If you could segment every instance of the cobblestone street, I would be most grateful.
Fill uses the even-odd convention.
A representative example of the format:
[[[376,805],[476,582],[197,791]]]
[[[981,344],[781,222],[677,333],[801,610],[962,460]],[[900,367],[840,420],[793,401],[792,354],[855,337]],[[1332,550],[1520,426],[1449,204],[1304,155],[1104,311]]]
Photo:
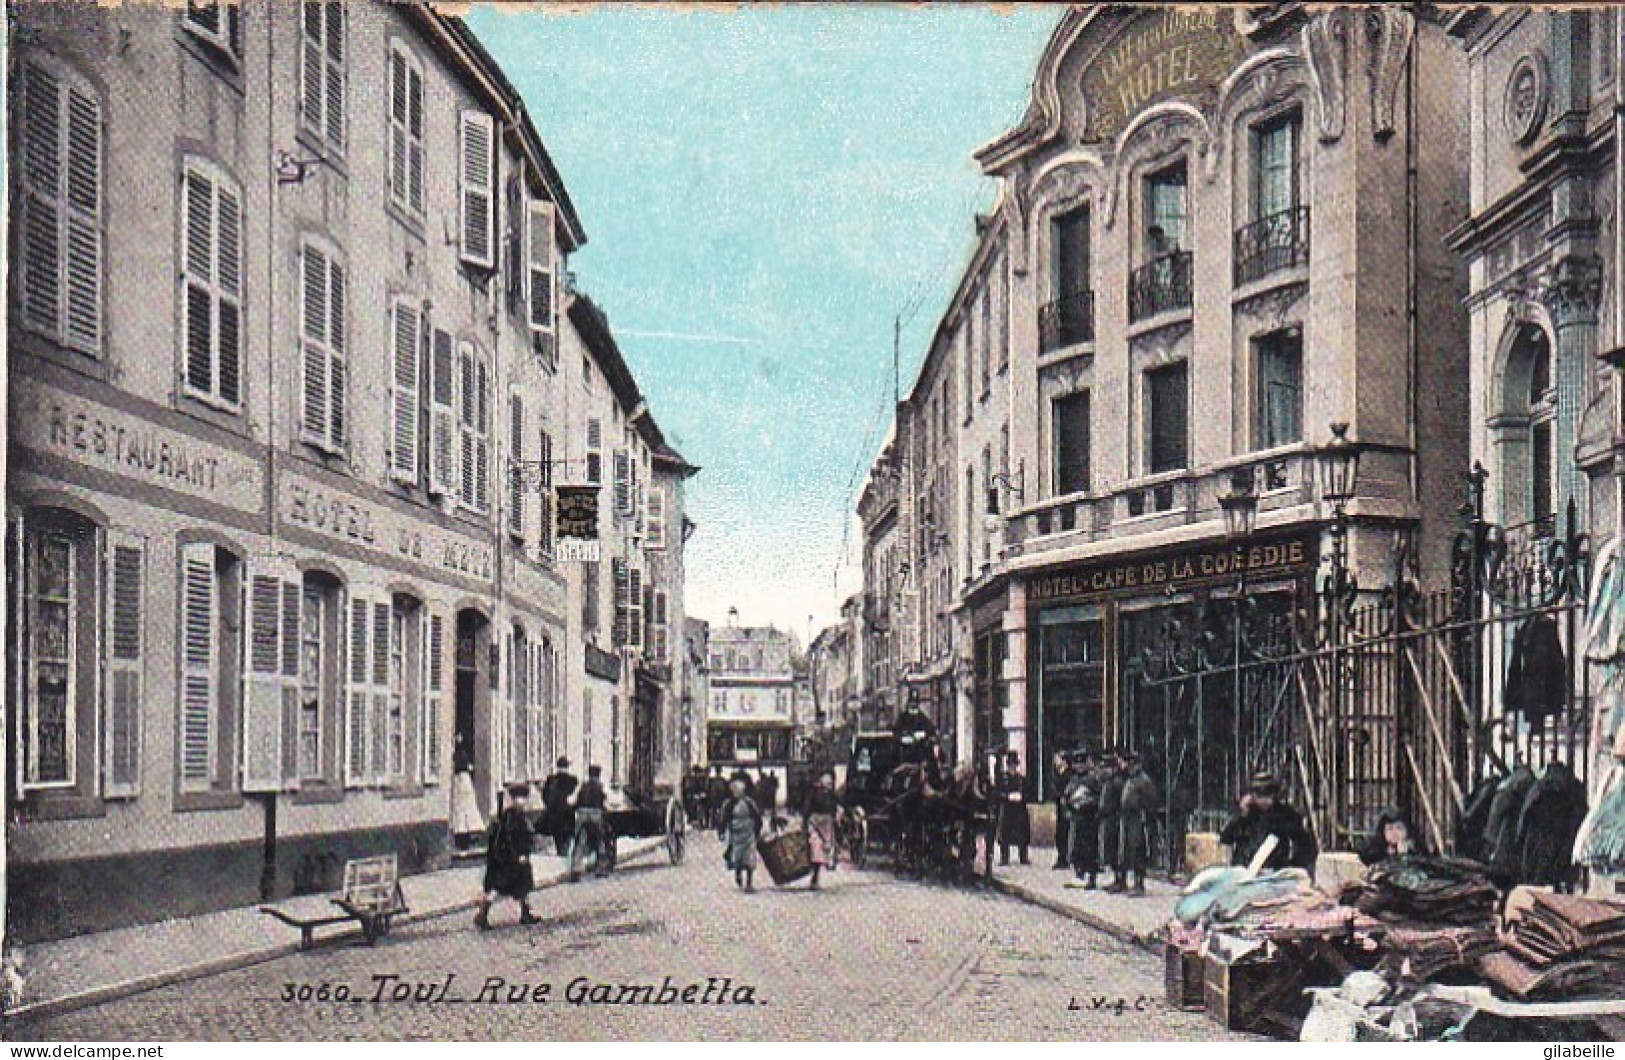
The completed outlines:
[[[711,838],[699,837],[686,864],[674,870],[662,861],[623,869],[614,879],[555,888],[538,895],[544,925],[521,929],[512,904],[497,907],[494,931],[481,936],[463,915],[401,927],[374,950],[353,944],[327,948],[10,1029],[16,1038],[149,1040],[238,1039],[843,1039],[1210,1039],[1224,1034],[1201,1014],[1170,1011],[1163,1001],[1160,968],[1155,958],[1089,929],[1006,897],[901,883],[885,872],[836,871],[821,892],[763,886],[753,896],[735,892]],[[694,1004],[594,1004],[594,999],[619,999],[623,986],[650,986],[656,1002],[668,976],[677,996],[692,983]],[[435,1000],[394,1002],[408,987]],[[344,987],[350,1002],[321,1001]]]

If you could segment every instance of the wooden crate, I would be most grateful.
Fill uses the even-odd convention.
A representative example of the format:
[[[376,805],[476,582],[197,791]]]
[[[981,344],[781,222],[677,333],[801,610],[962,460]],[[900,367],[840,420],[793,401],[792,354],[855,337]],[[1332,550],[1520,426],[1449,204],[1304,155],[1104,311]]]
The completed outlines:
[[[1276,960],[1248,961],[1231,964],[1211,954],[1205,960],[1204,983],[1204,1000],[1206,1009],[1212,1019],[1228,1030],[1245,1031],[1261,1031],[1290,1025],[1290,1017],[1282,1017],[1281,1005],[1292,1006],[1300,997],[1304,985],[1302,971],[1292,962]]]
[[[1165,985],[1168,1004],[1174,1008],[1189,1011],[1201,1011],[1205,1004],[1205,970],[1202,956],[1194,950],[1184,950],[1168,943],[1164,948],[1165,974]]]

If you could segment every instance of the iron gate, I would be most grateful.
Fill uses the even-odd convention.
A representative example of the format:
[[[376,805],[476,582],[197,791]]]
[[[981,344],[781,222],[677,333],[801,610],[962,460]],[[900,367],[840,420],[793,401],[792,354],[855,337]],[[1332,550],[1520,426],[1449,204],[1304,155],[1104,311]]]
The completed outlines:
[[[1560,528],[1552,518],[1509,528],[1488,523],[1483,516],[1484,472],[1474,469],[1465,523],[1452,544],[1449,586],[1432,592],[1419,591],[1408,537],[1396,533],[1392,568],[1382,589],[1361,593],[1335,564],[1316,587],[1250,597],[1243,582],[1229,596],[1170,610],[1148,628],[1127,631],[1133,660],[1126,678],[1121,731],[1144,754],[1164,793],[1164,829],[1158,852],[1167,868],[1180,867],[1186,831],[1218,831],[1230,817],[1247,777],[1264,769],[1282,779],[1324,849],[1353,849],[1370,834],[1384,807],[1404,811],[1434,850],[1455,851],[1462,812],[1473,789],[1521,762],[1537,769],[1564,760],[1585,780],[1590,722],[1588,676],[1580,646],[1589,568],[1589,540],[1579,531],[1572,501]]]

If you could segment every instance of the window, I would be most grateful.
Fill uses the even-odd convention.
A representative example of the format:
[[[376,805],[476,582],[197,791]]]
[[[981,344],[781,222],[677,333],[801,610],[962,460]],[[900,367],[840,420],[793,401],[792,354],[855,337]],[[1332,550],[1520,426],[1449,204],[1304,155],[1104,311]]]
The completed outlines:
[[[390,305],[391,377],[391,441],[389,455],[390,476],[396,481],[409,485],[417,485],[420,465],[420,381],[424,320],[418,307],[403,297],[396,297]]]
[[[977,529],[981,529],[982,549],[982,561],[984,565],[991,563],[991,537],[986,531],[985,526],[979,527],[974,515],[975,495],[967,496],[967,508],[966,533],[968,537]],[[984,491],[991,493],[993,489],[992,450],[991,445],[984,445],[982,456],[982,480]]]
[[[1146,414],[1148,445],[1147,472],[1153,474],[1185,469],[1188,465],[1188,373],[1185,361],[1146,371]]]
[[[1257,380],[1255,434],[1258,447],[1266,449],[1302,441],[1302,346],[1300,329],[1290,329],[1260,337],[1255,343]]]
[[[599,606],[601,571],[601,564],[597,562],[589,562],[582,565],[582,603],[583,627],[587,636],[595,640],[600,626],[600,610]]]
[[[965,418],[967,422],[972,416],[976,391],[975,386],[976,343],[974,306],[970,306],[965,309],[963,316],[963,356],[964,360]]]
[[[423,639],[423,678],[425,691],[421,716],[422,730],[419,741],[421,756],[420,775],[426,785],[438,784],[440,777],[442,721],[445,690],[445,620],[441,614],[430,614],[428,621],[428,634]]]
[[[1553,526],[1556,507],[1554,500],[1554,429],[1556,417],[1556,392],[1552,382],[1549,344],[1545,340],[1545,332],[1541,331],[1538,341],[1532,344],[1529,366],[1530,475],[1529,482],[1528,519],[1549,530]]]
[[[1181,162],[1148,178],[1146,184],[1145,217],[1145,256],[1148,261],[1177,252],[1186,245],[1187,201],[1187,180],[1185,163]]]
[[[617,559],[612,562],[612,573],[614,584],[614,602],[615,610],[612,643],[617,647],[640,648],[642,643],[642,609],[643,605],[642,572],[624,560]]]
[[[222,752],[228,738],[226,722],[236,701],[232,676],[237,672],[237,638],[232,634],[241,628],[238,603],[239,567],[235,556],[209,543],[190,543],[182,546],[180,658],[181,662],[180,707],[180,791],[201,792],[231,787],[230,757]]]
[[[525,516],[528,477],[525,461],[524,430],[524,403],[520,394],[512,394],[510,398],[510,421],[509,458],[510,465],[508,511],[508,528],[510,535],[518,541],[522,552],[525,535]]]
[[[391,202],[414,216],[421,216],[424,209],[424,175],[423,72],[416,56],[398,44],[391,48],[390,64],[389,185]]]
[[[200,159],[188,158],[183,167],[181,294],[183,305],[184,378],[186,392],[214,405],[236,410],[241,402],[242,308],[242,201],[240,189],[220,168]]]
[[[651,615],[651,641],[650,648],[652,656],[657,663],[664,663],[668,661],[669,655],[667,606],[669,598],[665,592],[655,591],[652,598]]]
[[[458,372],[450,332],[436,327],[432,332],[427,383],[429,391],[429,490],[436,495],[460,495],[460,464],[457,436],[459,413],[456,391]]]
[[[459,394],[460,502],[464,507],[481,512],[487,511],[489,506],[490,418],[490,372],[488,364],[477,352],[472,343],[464,342],[460,353]]]
[[[482,112],[464,110],[459,115],[460,142],[459,199],[460,256],[463,262],[487,270],[494,266],[495,175],[493,122],[491,116]]]
[[[646,548],[658,551],[666,549],[666,493],[663,486],[656,484],[651,486],[647,496],[647,533]]]
[[[618,516],[627,517],[633,513],[632,490],[632,464],[625,449],[616,449],[613,454],[613,466],[614,472],[613,491],[615,511]]]
[[[1091,466],[1090,433],[1090,391],[1082,390],[1052,400],[1052,427],[1054,434],[1054,488],[1057,496],[1086,492],[1090,489]]]
[[[1050,292],[1052,301],[1061,301],[1090,290],[1090,214],[1087,206],[1080,206],[1054,218],[1051,223],[1050,258]]]
[[[415,690],[407,660],[413,657],[411,647],[417,636],[421,609],[415,600],[397,594],[393,601],[390,620],[388,685],[389,689],[388,710],[384,720],[385,760],[386,780],[398,785],[407,779],[407,738],[410,707]]]
[[[102,339],[102,121],[100,100],[86,82],[41,57],[24,61],[20,82],[21,162],[18,172],[20,259],[13,264],[19,290],[22,324],[63,346],[94,357],[100,355]]]
[[[1294,209],[1300,203],[1298,164],[1300,121],[1295,113],[1255,128],[1252,133],[1253,163],[1252,211],[1254,220],[1272,217]]]
[[[333,154],[342,155],[345,149],[346,34],[345,19],[345,3],[302,0],[302,32],[300,126]]]
[[[992,368],[992,303],[991,280],[989,275],[988,286],[984,287],[980,301],[980,337],[982,349],[981,364],[981,395],[984,400],[990,395]]]
[[[103,549],[98,557],[98,528],[72,512],[36,509],[12,521],[8,567],[12,571],[10,611],[17,713],[13,726],[17,790],[23,797],[46,792],[90,796],[98,791],[107,798],[133,797],[139,790],[142,687],[144,679],[144,543],[139,536],[114,528],[99,533]],[[106,686],[99,692],[99,664],[105,662]]]
[[[299,717],[297,729],[297,776],[302,781],[322,781],[328,777],[325,755],[327,719],[332,715],[328,705],[333,702],[334,626],[337,597],[337,586],[318,575],[306,574],[302,587],[299,644]]]
[[[556,287],[554,274],[555,214],[553,204],[544,200],[530,202],[527,214],[527,223],[525,284],[527,317],[538,353],[548,365],[557,364],[556,324]],[[585,369],[590,379],[590,364]]]
[[[344,268],[327,249],[307,241],[301,251],[302,318],[300,359],[303,371],[301,428],[306,441],[331,453],[341,452],[346,442],[346,285]]]
[[[602,485],[602,423],[600,419],[592,418],[587,421],[586,436],[586,482],[590,485]]]
[[[186,7],[182,20],[183,27],[195,37],[221,53],[233,59],[240,59],[242,54],[241,43],[239,2],[200,2],[196,0],[187,0]]]

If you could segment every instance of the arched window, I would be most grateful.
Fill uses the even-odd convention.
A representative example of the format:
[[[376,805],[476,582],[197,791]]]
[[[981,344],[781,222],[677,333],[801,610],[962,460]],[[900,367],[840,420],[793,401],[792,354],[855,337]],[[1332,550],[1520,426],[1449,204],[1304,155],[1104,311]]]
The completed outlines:
[[[1558,455],[1572,447],[1572,441],[1557,438],[1556,398],[1551,345],[1545,331],[1532,323],[1523,323],[1512,338],[1504,371],[1502,413],[1498,431],[1503,449],[1503,520],[1509,524],[1528,524],[1534,533],[1545,536],[1553,531],[1558,503],[1556,465]]]

